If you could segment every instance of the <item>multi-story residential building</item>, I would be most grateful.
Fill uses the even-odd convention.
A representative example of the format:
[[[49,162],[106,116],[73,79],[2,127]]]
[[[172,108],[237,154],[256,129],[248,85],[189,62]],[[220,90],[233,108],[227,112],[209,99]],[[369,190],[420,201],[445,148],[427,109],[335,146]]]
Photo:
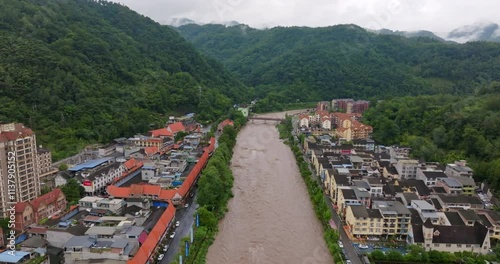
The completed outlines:
[[[39,181],[41,184],[49,180],[48,177],[50,176],[54,176],[58,171],[58,169],[52,167],[52,163],[51,152],[48,150],[41,147],[37,149],[36,154],[36,159]]]
[[[326,101],[320,101],[322,102],[318,102],[317,105],[316,110],[319,111],[329,111],[330,107],[330,102]]]
[[[389,147],[390,162],[393,163],[397,162],[397,160],[402,159],[407,159],[411,150],[412,149],[408,147],[396,146],[393,146]]]
[[[432,187],[436,186],[436,181],[440,178],[446,178],[448,177],[443,171],[439,170],[427,169],[420,167],[418,167],[416,173],[416,179],[419,180],[423,180],[426,184],[427,186]]]
[[[480,198],[476,196],[458,195],[441,194],[437,194],[430,197],[433,198],[438,202],[440,206],[443,210],[447,211],[451,209],[456,209],[473,210],[484,209],[484,205]]]
[[[337,201],[338,192],[338,188],[341,186],[349,186],[350,178],[349,180],[349,175],[341,174],[340,175],[337,169],[326,170],[326,174],[325,187],[330,196],[331,201],[335,202],[336,201]]]
[[[32,224],[38,223],[44,219],[47,219],[56,214],[63,212],[66,208],[67,204],[65,195],[58,187],[52,191],[27,202],[18,202],[15,206],[15,230],[22,231],[28,228]]]
[[[307,114],[302,114],[300,115],[299,116],[299,126],[302,127],[309,127],[309,115]]]
[[[347,187],[338,187],[338,192],[336,205],[337,207],[337,211],[343,218],[345,215],[345,210],[347,206],[352,205],[361,205],[369,208],[371,203],[371,195],[366,189],[353,186],[349,186]]]
[[[468,168],[467,164],[465,160],[461,160],[459,161],[455,161],[455,163],[451,164],[447,164],[445,171],[446,174],[450,177],[461,177],[459,176],[467,177],[471,177],[471,179],[473,175],[473,171],[469,166]]]
[[[64,249],[65,263],[71,264],[76,262],[78,260],[102,260],[104,259],[115,260],[115,263],[127,263],[132,251],[136,250],[139,246],[138,242],[133,242],[127,239],[99,239],[86,235],[84,236],[76,236],[72,238],[64,244]]]
[[[342,120],[336,130],[336,135],[341,138],[345,139],[346,141],[350,141],[354,139],[360,139],[371,138],[371,135],[374,129],[370,126],[362,123],[356,120],[352,120],[347,118]]]
[[[0,216],[7,218],[9,205],[10,202],[26,202],[35,199],[40,193],[40,183],[36,158],[36,150],[37,146],[35,133],[30,129],[19,123],[0,124]]]
[[[473,178],[460,176],[458,177],[452,177],[456,180],[462,185],[462,193],[466,195],[474,195],[475,193],[476,188],[476,184]]]
[[[398,236],[402,238],[407,236],[410,227],[411,213],[408,208],[401,203],[397,201],[373,201],[372,209],[379,209],[383,217],[382,234],[387,236],[394,235]]]
[[[87,196],[79,200],[79,203],[78,203],[80,210],[91,209],[95,209],[106,210],[112,213],[112,214],[121,215],[127,203],[122,199],[116,199],[96,197],[91,196]]]
[[[489,221],[492,227],[492,232],[490,232],[490,236],[493,238],[498,239],[500,238],[500,213],[496,211],[488,210],[484,211],[477,211],[478,216],[479,216],[485,221]]]
[[[462,184],[455,179],[453,178],[439,178],[436,184],[437,187],[443,187],[448,194],[462,194],[462,188],[463,188]]]
[[[355,101],[352,99],[335,99],[331,101],[332,109],[335,111],[343,111],[347,113],[363,113],[369,106],[369,102],[363,100]]]
[[[365,139],[353,139],[352,142],[354,147],[364,148],[369,151],[374,151],[375,149],[375,141],[371,139],[367,138],[363,138]]]
[[[330,130],[332,126],[331,122],[331,118],[329,116],[327,117],[322,117],[321,122],[321,126],[323,129]]]
[[[346,213],[346,224],[348,227],[349,231],[354,237],[379,236],[383,234],[383,218],[379,210],[375,209],[368,209],[364,206],[360,205],[353,205],[347,206]]]
[[[104,193],[108,184],[117,179],[121,177],[126,170],[122,163],[116,162],[109,160],[109,163],[98,166],[93,169],[81,170],[76,173],[76,179],[80,181],[85,190],[88,195],[94,195]]]
[[[437,224],[440,223],[440,218],[437,212],[435,207],[426,201],[422,200],[413,200],[411,203],[413,209],[415,209],[418,213],[422,221],[424,222],[428,219],[430,219],[433,224]]]
[[[383,182],[381,178],[369,177],[362,179],[369,184],[369,191],[372,197],[383,197],[383,188],[385,184]]]
[[[397,162],[395,167],[401,179],[414,179],[416,178],[416,174],[419,163],[417,160],[409,159],[399,159]]]
[[[433,225],[429,218],[424,224],[412,224],[411,233],[408,239],[408,243],[423,246],[427,251],[434,250],[454,253],[455,252],[465,251],[486,254],[489,252],[490,246],[490,237],[488,229],[478,222],[472,226],[462,226],[452,225],[448,226],[440,225]]]

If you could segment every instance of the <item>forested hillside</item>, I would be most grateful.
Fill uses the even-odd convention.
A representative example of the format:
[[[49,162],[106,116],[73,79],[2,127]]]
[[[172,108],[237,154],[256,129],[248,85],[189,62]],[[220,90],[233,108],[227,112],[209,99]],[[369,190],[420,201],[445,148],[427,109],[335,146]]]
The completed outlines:
[[[428,38],[407,38],[402,36],[371,33],[355,25],[343,25],[320,28],[290,27],[279,27],[263,30],[252,29],[244,25],[228,27],[221,25],[199,25],[191,24],[176,28],[185,38],[206,54],[221,61],[247,85],[254,87],[261,98],[270,94],[275,99],[268,102],[279,102],[314,101],[341,97],[368,98],[384,98],[395,96],[430,94],[464,94],[471,93],[478,87],[500,79],[500,43],[479,42],[463,44],[452,44]]]
[[[397,98],[380,102],[367,110],[364,114],[365,121],[374,127],[374,139],[383,144],[399,144],[411,146],[414,157],[423,159],[427,161],[452,162],[456,160],[467,159],[475,170],[476,181],[488,180],[496,190],[500,190],[500,82],[495,82],[490,85],[480,88],[474,96],[462,96],[440,95]]]
[[[52,150],[56,159],[77,152],[77,148],[92,142],[107,142],[114,138],[147,131],[150,127],[164,123],[168,114],[175,112],[183,113],[194,111],[201,113],[200,118],[207,120],[218,117],[236,102],[243,100],[248,101],[246,88],[230,74],[224,70],[221,64],[200,54],[173,29],[163,26],[121,5],[104,1],[74,0],[2,0],[0,7],[0,122],[16,121],[25,123],[36,131],[39,143]],[[201,102],[199,95],[199,87],[201,87]]]

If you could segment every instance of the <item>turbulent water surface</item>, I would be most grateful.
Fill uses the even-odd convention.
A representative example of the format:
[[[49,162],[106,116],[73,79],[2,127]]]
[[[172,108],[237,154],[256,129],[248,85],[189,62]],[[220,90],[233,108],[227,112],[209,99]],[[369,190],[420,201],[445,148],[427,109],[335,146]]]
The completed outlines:
[[[235,178],[233,190],[234,197],[229,203],[229,211],[220,224],[220,230],[213,245],[208,249],[207,264],[238,263],[263,264],[271,263],[275,264],[309,264],[334,263],[325,245],[321,226],[315,215],[304,183],[300,175],[293,155],[289,147],[280,141],[274,122],[253,121],[239,132],[232,162],[232,168]],[[285,113],[272,113],[265,116],[283,117]]]

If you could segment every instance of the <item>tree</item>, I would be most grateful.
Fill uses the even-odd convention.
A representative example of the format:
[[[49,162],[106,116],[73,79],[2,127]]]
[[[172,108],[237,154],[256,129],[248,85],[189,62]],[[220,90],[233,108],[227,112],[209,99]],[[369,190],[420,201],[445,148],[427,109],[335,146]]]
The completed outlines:
[[[376,261],[381,261],[386,260],[386,255],[380,250],[374,250],[370,255],[371,258]]]
[[[218,222],[216,216],[205,207],[204,206],[199,208],[198,208],[197,212],[199,216],[200,225],[205,227],[209,230],[214,230],[217,228],[218,224]]]
[[[65,163],[61,163],[58,167],[59,171],[66,171],[68,169],[68,165]]]
[[[83,186],[78,182],[74,179],[69,179],[66,184],[61,187],[61,189],[65,196],[67,201],[70,205],[77,204],[80,199],[85,195],[85,190]]]

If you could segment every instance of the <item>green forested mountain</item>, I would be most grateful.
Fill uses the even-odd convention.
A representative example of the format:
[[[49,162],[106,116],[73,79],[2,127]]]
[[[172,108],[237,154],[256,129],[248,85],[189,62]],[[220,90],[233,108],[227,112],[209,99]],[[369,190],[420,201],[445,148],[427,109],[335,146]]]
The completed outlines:
[[[412,154],[417,158],[421,158],[427,161],[452,162],[461,159],[468,159],[475,171],[477,181],[488,180],[495,189],[500,190],[500,82],[494,82],[490,85],[480,88],[474,96],[465,96],[439,95],[395,98],[377,103],[374,107],[370,107],[364,114],[365,121],[374,127],[374,138],[379,142],[385,144],[402,144],[412,147]]]
[[[402,36],[371,33],[355,25],[343,25],[320,28],[292,27],[279,27],[262,30],[255,29],[242,25],[228,27],[221,25],[199,25],[191,24],[176,28],[180,33],[204,53],[221,61],[247,85],[256,88],[257,95],[263,97],[269,94],[280,101],[312,101],[342,97],[365,98],[444,93],[442,94],[460,94],[471,93],[478,87],[494,80],[500,80],[500,43],[477,42],[464,44],[452,44],[428,38],[407,38]]]
[[[154,124],[158,125],[166,120],[164,115],[174,112],[197,111],[204,120],[216,118],[232,106],[232,101],[246,100],[247,89],[217,62],[200,54],[173,29],[163,26],[121,5],[104,1],[76,0],[2,0],[0,7],[0,122],[18,121],[32,127],[37,133],[39,143],[53,150],[56,159],[77,151],[77,147],[96,141],[105,142],[117,137],[146,131]],[[201,102],[199,90],[201,86]]]

